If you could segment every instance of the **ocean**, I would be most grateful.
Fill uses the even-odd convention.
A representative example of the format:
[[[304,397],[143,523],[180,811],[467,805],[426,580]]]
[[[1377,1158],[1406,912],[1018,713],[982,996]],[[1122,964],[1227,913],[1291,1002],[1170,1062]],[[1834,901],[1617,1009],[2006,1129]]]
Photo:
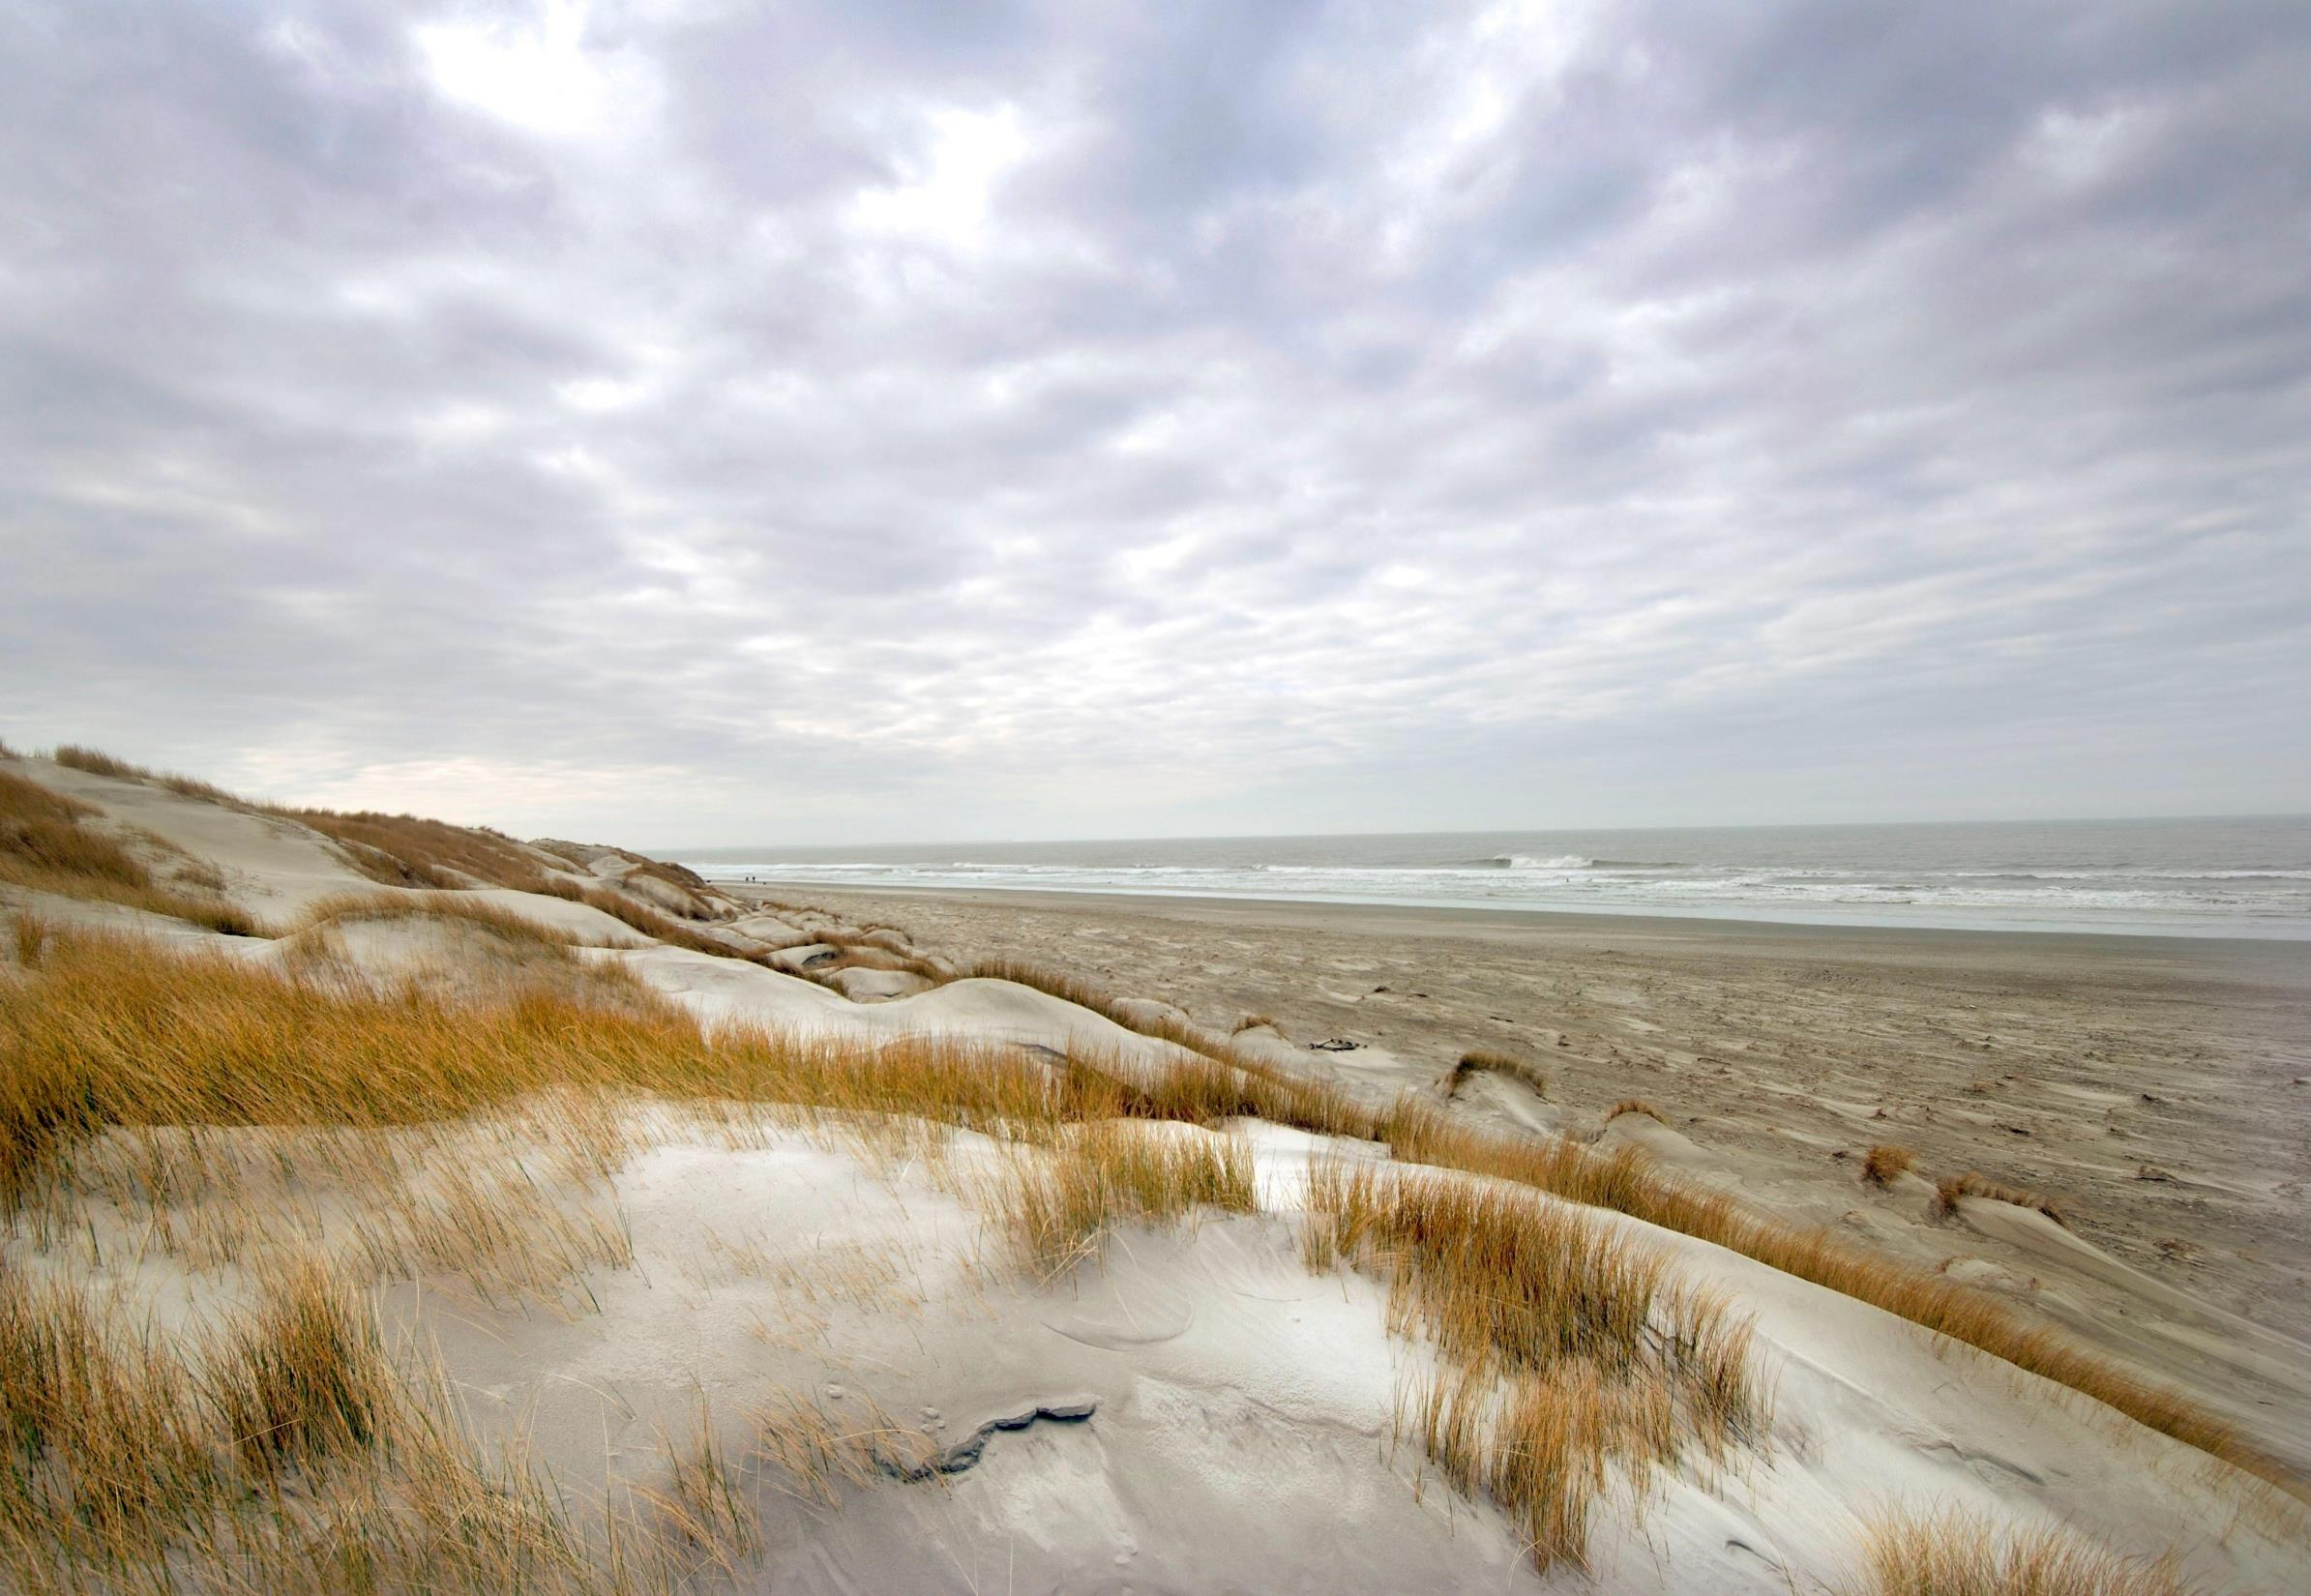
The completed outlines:
[[[2134,933],[2311,938],[2311,815],[2247,817],[1226,838],[858,847],[753,847],[678,850],[683,862],[709,877],[859,887],[961,888],[1689,916],[1820,923]]]

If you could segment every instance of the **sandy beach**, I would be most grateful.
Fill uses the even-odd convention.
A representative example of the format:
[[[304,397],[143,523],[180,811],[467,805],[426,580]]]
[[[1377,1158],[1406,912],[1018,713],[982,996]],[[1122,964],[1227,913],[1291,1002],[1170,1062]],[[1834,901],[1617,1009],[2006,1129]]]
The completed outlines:
[[[1490,1082],[1496,1116],[1592,1129],[1615,1104],[1635,1096],[1660,1107],[1674,1139],[1614,1121],[1693,1173],[1722,1180],[1789,1216],[1863,1232],[1873,1244],[1943,1264],[2150,1365],[2195,1371],[2217,1397],[2238,1373],[2213,1364],[2236,1317],[2300,1344],[2311,1324],[2311,948],[2293,942],[1815,927],[1771,923],[1010,892],[870,892],[766,886],[732,890],[823,904],[855,919],[900,926],[925,945],[1079,970],[1112,990],[1167,1000],[1223,1030],[1265,1015],[1301,1061],[1372,1097],[1432,1084],[1471,1048],[1524,1055],[1548,1072],[1547,1101]],[[2053,1198],[2070,1228],[2019,1223],[2012,1204],[1966,1204],[1970,1224],[1935,1218],[1929,1183],[1970,1171]],[[2298,1374],[2232,1391],[2227,1405],[2284,1423],[2296,1455],[2311,1461],[2311,1393]],[[1881,1191],[1856,1175],[1871,1143],[1911,1148],[1920,1173]]]

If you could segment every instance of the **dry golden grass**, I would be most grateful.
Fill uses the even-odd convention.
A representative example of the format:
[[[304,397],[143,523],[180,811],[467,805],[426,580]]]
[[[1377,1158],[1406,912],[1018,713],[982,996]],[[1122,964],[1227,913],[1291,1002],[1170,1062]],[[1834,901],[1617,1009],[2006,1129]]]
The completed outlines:
[[[1914,1166],[1915,1156],[1911,1149],[1890,1144],[1874,1144],[1868,1149],[1862,1167],[1862,1178],[1873,1184],[1883,1188]]]
[[[456,890],[475,883],[553,894],[602,907],[650,935],[701,951],[726,955],[730,950],[695,934],[679,921],[607,888],[571,883],[549,875],[532,847],[487,827],[470,827],[406,814],[306,809],[252,803],[209,783],[153,770],[82,746],[63,745],[50,755],[59,763],[111,778],[163,786],[180,794],[245,811],[294,819],[337,841],[354,866],[381,885]],[[638,872],[679,891],[696,905],[704,879],[684,868],[616,849]],[[568,848],[546,850],[576,862]],[[0,772],[0,780],[19,780]]]
[[[813,1105],[844,1111],[917,1113],[987,1129],[1117,1112],[1123,1089],[1088,1071],[1061,1074],[1019,1055],[933,1043],[841,1047],[734,1028],[710,1036],[670,1005],[614,1011],[568,994],[522,988],[497,1003],[456,1003],[418,990],[385,993],[258,968],[214,954],[166,955],[132,939],[52,930],[28,972],[0,1005],[0,1204],[15,1205],[50,1155],[108,1126],[385,1126],[445,1121],[558,1088]]]
[[[1198,1057],[1174,1070],[1162,1089],[1172,1101],[1197,1104],[1192,1112],[1149,1112],[1144,1117],[1190,1118],[1199,1123],[1238,1115],[1261,1117],[1323,1134],[1372,1139],[1378,1136],[1380,1118],[1317,1077],[1287,1072],[1255,1053],[1191,1026],[1141,1017],[1102,990],[1064,973],[1017,961],[984,961],[963,971],[964,978],[1003,980],[1029,987],[1098,1014],[1129,1031],[1173,1044]]]
[[[187,892],[155,882],[150,871],[116,839],[86,823],[100,813],[95,808],[10,772],[0,772],[0,882],[74,898],[93,899],[188,921],[233,935],[255,935],[258,930],[251,916],[210,892]]]
[[[393,1383],[376,1326],[364,1313],[349,1287],[312,1258],[298,1258],[285,1263],[267,1282],[254,1311],[221,1336],[208,1352],[212,1401],[233,1447],[250,1465],[264,1471],[322,1459],[370,1443],[377,1435]]]
[[[408,895],[349,893],[334,895],[310,904],[293,929],[304,930],[357,921],[453,920],[481,928],[505,942],[516,945],[565,947],[578,944],[578,938],[571,932],[534,920],[499,903],[445,891]]]
[[[1078,1126],[1046,1147],[1018,1149],[1003,1181],[991,1194],[994,1216],[1007,1239],[1014,1263],[1039,1281],[1051,1282],[1097,1255],[1106,1236],[1123,1225],[1174,1221],[1206,1206],[1240,1213],[1257,1209],[1250,1146],[1230,1138],[1171,1133],[1143,1124],[1111,1120]]]
[[[737,1463],[727,1456],[715,1432],[710,1412],[702,1399],[696,1408],[688,1444],[678,1446],[670,1436],[664,1439],[668,1480],[666,1491],[643,1490],[640,1493],[653,1507],[660,1530],[691,1574],[710,1563],[729,1580],[738,1580],[745,1562],[762,1550],[763,1538],[759,1519],[742,1485]]]
[[[1444,1166],[1527,1184],[1578,1201],[1614,1209],[1703,1239],[1901,1316],[2098,1401],[2150,1428],[2300,1495],[2306,1485],[2295,1471],[2192,1401],[2085,1349],[2052,1327],[2030,1325],[1997,1300],[1941,1276],[1860,1250],[1820,1229],[1805,1229],[1757,1215],[1722,1194],[1704,1192],[1658,1171],[1630,1148],[1601,1153],[1562,1140],[1504,1137],[1469,1130],[1408,1096],[1399,1102],[1383,1130],[1398,1159]]]
[[[444,888],[462,887],[472,881],[527,891],[541,891],[548,876],[531,851],[497,833],[404,814],[304,809],[276,810],[347,845],[356,864],[385,884]]]
[[[218,1464],[190,1373],[151,1338],[121,1324],[119,1313],[67,1283],[32,1280],[7,1268],[0,1274],[0,1560],[21,1589],[43,1589],[52,1566],[149,1560],[174,1531],[196,1521],[220,1490]]]
[[[108,778],[162,786],[180,795],[239,808],[251,808],[237,796],[210,783],[180,774],[159,771],[133,763],[84,746],[68,744],[55,748],[48,756],[56,763]]]
[[[1548,1092],[1548,1077],[1540,1067],[1522,1057],[1493,1050],[1473,1049],[1463,1054],[1444,1080],[1447,1097],[1457,1097],[1469,1079],[1478,1073],[1493,1073],[1518,1081],[1545,1099]]]
[[[666,1591],[683,1566],[666,1538],[608,1522],[607,1557],[572,1518],[567,1500],[517,1454],[490,1461],[464,1435],[450,1384],[437,1369],[391,1367],[356,1299],[309,1263],[277,1276],[250,1312],[198,1337],[202,1357],[193,1362],[69,1286],[0,1275],[0,1586],[31,1596],[136,1591],[287,1592],[303,1596],[371,1596],[397,1590],[489,1596],[511,1590],[607,1596]]]
[[[2068,1228],[2068,1220],[2054,1199],[2034,1191],[2005,1186],[1976,1172],[1970,1171],[1942,1180],[1936,1188],[1938,1213],[1944,1217],[1956,1214],[1962,1199],[1970,1197],[2000,1201],[2036,1211],[2056,1224]]]
[[[751,1456],[767,1466],[777,1490],[808,1505],[826,1509],[837,1505],[843,1488],[864,1488],[887,1479],[915,1480],[935,1477],[934,1462],[943,1450],[937,1439],[923,1429],[899,1423],[877,1403],[854,1396],[846,1405],[855,1410],[838,1418],[815,1400],[784,1388],[749,1411],[756,1441]]]
[[[1853,1596],[2188,1596],[2192,1588],[2169,1560],[2124,1556],[2064,1529],[2009,1527],[1970,1514],[1948,1511],[1926,1514],[1894,1513],[1872,1523],[1866,1531],[1861,1575],[1849,1588]]]
[[[616,1215],[604,1212],[581,1192],[562,1189],[511,1161],[504,1173],[487,1177],[455,1163],[433,1168],[422,1186],[393,1188],[384,1197],[379,1214],[359,1224],[352,1244],[371,1272],[381,1277],[414,1279],[449,1276],[462,1281],[484,1302],[495,1305],[501,1297],[558,1305],[595,1268],[629,1268],[634,1261],[633,1240]]]
[[[1303,1231],[1303,1252],[1313,1268],[1346,1260],[1387,1280],[1391,1329],[1434,1345],[1442,1364],[1435,1377],[1400,1391],[1399,1434],[1415,1432],[1447,1481],[1466,1493],[1489,1493],[1525,1534],[1537,1566],[1586,1565],[1589,1510],[1617,1465],[1641,1491],[1653,1464],[1673,1464],[1691,1442],[1714,1456],[1763,1432],[1764,1404],[1749,1368],[1749,1332],[1718,1300],[1672,1281],[1662,1256],[1571,1207],[1497,1185],[1447,1174],[1333,1164],[1312,1168]]]
[[[1638,1098],[1625,1098],[1615,1104],[1603,1118],[1608,1123],[1625,1114],[1639,1114],[1647,1116],[1666,1126],[1670,1123],[1665,1113],[1656,1106],[1645,1100]]]
[[[913,1116],[1006,1137],[1048,1137],[1055,1125],[1125,1117],[1210,1124],[1241,1114],[1325,1125],[1341,1113],[1321,1091],[1194,1057],[1150,1078],[1091,1056],[1054,1067],[1016,1050],[928,1041],[840,1043],[730,1026],[709,1034],[685,1013],[643,993],[622,1006],[581,990],[513,985],[495,997],[456,1000],[423,989],[380,990],[203,953],[170,954],[133,939],[58,930],[45,933],[28,969],[0,995],[0,1207],[16,1208],[58,1176],[57,1157],[111,1128],[288,1127],[375,1128],[447,1123],[518,1102],[573,1092],[799,1107],[834,1114]]]
[[[559,878],[542,876],[528,889],[572,901],[584,903],[618,920],[645,935],[669,944],[717,957],[745,959],[749,957],[663,912],[607,887],[588,886]],[[767,962],[758,959],[750,961]]]

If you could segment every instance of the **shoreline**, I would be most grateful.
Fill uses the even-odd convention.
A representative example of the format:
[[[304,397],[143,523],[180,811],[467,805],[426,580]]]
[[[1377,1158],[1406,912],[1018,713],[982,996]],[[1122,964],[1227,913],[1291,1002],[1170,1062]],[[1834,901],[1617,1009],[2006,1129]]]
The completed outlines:
[[[1615,910],[1459,905],[1055,889],[833,883],[765,878],[713,883],[733,895],[759,900],[797,893],[1036,910],[1091,910],[1130,916],[1170,917],[1206,923],[1300,924],[1327,929],[1410,931],[1427,934],[1588,943],[1611,937],[1660,944],[1689,942],[1725,950],[1746,938],[1785,952],[1806,942],[1838,944],[1841,952],[1901,952],[1904,942],[1939,949],[2005,944],[2024,954],[2100,953],[2116,958],[2237,959],[2275,965],[2311,990],[2311,941],[2295,936],[1845,922]]]

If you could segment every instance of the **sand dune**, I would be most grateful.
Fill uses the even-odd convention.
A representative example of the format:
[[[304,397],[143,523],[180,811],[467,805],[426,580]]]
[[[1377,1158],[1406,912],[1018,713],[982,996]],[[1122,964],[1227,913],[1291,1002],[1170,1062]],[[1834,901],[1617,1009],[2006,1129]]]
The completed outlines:
[[[1480,1174],[1410,1165],[1381,1139],[1168,1104],[1167,1093],[1334,1088],[1367,1126],[1407,1089],[1451,1121],[1550,1145],[1561,1138],[1768,1211],[1827,1209],[1842,1232],[1906,1256],[1927,1245],[2077,1336],[2236,1416],[2256,1446],[2297,1460],[2306,1363],[2287,1328],[2245,1320],[2023,1205],[1966,1196],[1933,1219],[1934,1182],[1906,1172],[1865,1191],[1816,1128],[1838,1093],[1791,1117],[1789,1144],[1814,1147],[1810,1178],[1677,1107],[1611,1116],[1569,1058],[1596,1043],[1561,1021],[1534,1067],[1451,1069],[1457,1024],[1372,1020],[1287,966],[1351,953],[1303,944],[1264,972],[1269,1021],[1103,949],[1106,1013],[1022,982],[964,974],[988,956],[1056,958],[1081,925],[1013,917],[1008,941],[953,908],[766,905],[651,872],[619,849],[523,844],[541,888],[393,889],[299,822],[35,760],[4,762],[215,866],[223,893],[274,934],[239,937],[56,891],[0,885],[0,1036],[16,1075],[0,1356],[12,1414],[47,1390],[15,1325],[61,1290],[109,1302],[106,1345],[153,1334],[161,1368],[232,1370],[221,1327],[245,1323],[314,1259],[352,1292],[399,1383],[370,1428],[402,1439],[299,1443],[287,1493],[242,1489],[251,1462],[202,1463],[231,1488],[206,1500],[246,1537],[304,1525],[341,1489],[370,1504],[327,1533],[444,1588],[488,1588],[518,1564],[535,1587],[945,1590],[1860,1590],[1863,1538],[1890,1508],[1961,1510],[2017,1529],[2052,1526],[2209,1589],[2294,1589],[2311,1569],[2311,1522],[2284,1466],[2276,1488],[2086,1397],[1855,1299],[1680,1231]],[[210,1115],[201,1093],[244,1090],[229,1072],[157,1120],[133,1054],[115,1091],[101,1057],[124,1034],[195,1050],[237,1003],[254,1013],[282,990],[312,1005],[377,1002],[378,1026],[467,1082],[457,1113],[394,1112],[392,1055],[345,1078],[386,1092],[341,1115],[281,1068],[296,1113]],[[1445,1320],[1457,1234],[1392,1251],[1338,1239],[1345,1173],[1488,1219],[1518,1249],[1587,1247],[1609,1300],[1562,1310],[1586,1337],[1572,1353],[1528,1339],[1544,1318]],[[198,982],[205,1014],[133,1016],[79,1046],[94,1119],[31,1116],[77,980],[106,969]],[[79,1479],[63,1441],[34,1441],[1,1513],[0,1562],[17,1581],[88,1533],[85,1519],[42,1516],[39,1481]],[[1471,1392],[1475,1445],[1521,1401],[1555,1401],[1564,1463],[1503,1452],[1467,1473],[1435,1419],[1448,1391]],[[422,1510],[462,1451],[507,1525],[486,1575]],[[456,1041],[529,1036],[558,1069],[493,1095]],[[129,1517],[119,1546],[165,1546],[187,1581],[220,1553]],[[284,1555],[242,1571],[260,1587],[325,1588],[313,1564]],[[1569,1492],[1569,1538],[1536,1544],[1534,1490]],[[1705,1418],[1703,1345],[1725,1350],[1726,1418]],[[962,1107],[973,1081],[1016,1081],[1008,1119]],[[1069,1091],[1119,1117],[1035,1116]],[[420,1350],[459,1396],[430,1407]],[[839,1086],[883,1071],[875,1108]],[[563,1534],[574,1561],[518,1563]],[[1653,1025],[1642,984],[1615,1005]]]

